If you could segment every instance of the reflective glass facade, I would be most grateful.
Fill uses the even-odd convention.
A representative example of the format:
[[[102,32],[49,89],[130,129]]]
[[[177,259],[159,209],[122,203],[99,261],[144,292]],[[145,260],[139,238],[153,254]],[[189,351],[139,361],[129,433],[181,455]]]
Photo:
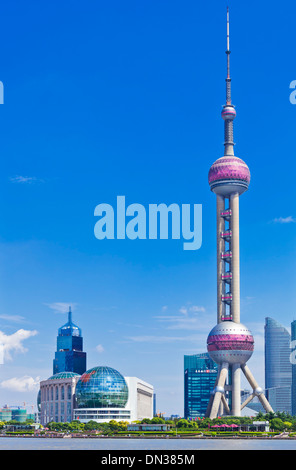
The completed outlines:
[[[295,416],[296,414],[296,320],[291,323],[291,355],[290,357],[292,365],[292,415]]]
[[[207,353],[191,355],[184,355],[184,417],[187,419],[193,419],[204,416],[206,411],[210,396],[210,394],[214,387],[218,371],[218,365],[211,359]]]
[[[77,405],[78,408],[124,408],[128,399],[128,388],[124,377],[117,371],[109,367],[95,367],[87,371],[82,375],[77,384],[75,393]]]
[[[53,374],[56,374],[60,372],[67,371],[75,372],[81,375],[86,371],[86,354],[83,350],[83,341],[81,329],[72,322],[72,314],[70,308],[68,315],[68,322],[58,330],[57,345],[57,349],[53,363]]]
[[[41,408],[41,390],[39,389],[37,396],[37,409],[40,414]]]
[[[291,401],[292,371],[292,365],[290,361],[290,335],[287,329],[271,318],[267,317],[265,320],[265,385],[267,397],[274,411],[286,412],[291,414],[292,410]]]

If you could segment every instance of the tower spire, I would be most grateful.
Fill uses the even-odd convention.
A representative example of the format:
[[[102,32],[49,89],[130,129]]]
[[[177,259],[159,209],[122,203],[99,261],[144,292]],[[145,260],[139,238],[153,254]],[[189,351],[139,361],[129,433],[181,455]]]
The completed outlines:
[[[226,98],[227,104],[231,104],[231,97],[230,82],[231,82],[230,75],[230,52],[231,54],[230,48],[230,44],[229,25],[229,7],[227,7],[227,46],[226,50],[227,58],[227,77],[226,81],[228,85],[229,82],[229,97],[227,94]]]
[[[69,323],[73,322],[72,321],[72,315],[71,306],[69,306],[68,319]]]
[[[230,50],[229,45],[229,8],[227,5],[227,51],[229,51]]]
[[[231,101],[231,89],[230,66],[230,45],[229,22],[229,9],[227,6],[227,45],[226,49],[227,61],[227,66],[226,89],[226,103],[223,107],[221,115],[224,120],[224,145],[225,149],[224,152],[224,156],[234,155],[234,151],[233,149],[234,145],[233,138],[233,121],[236,115],[235,109]]]

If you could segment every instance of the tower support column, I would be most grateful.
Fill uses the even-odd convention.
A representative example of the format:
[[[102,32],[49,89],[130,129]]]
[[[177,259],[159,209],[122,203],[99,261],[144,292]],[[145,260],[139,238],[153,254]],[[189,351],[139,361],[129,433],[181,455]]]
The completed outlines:
[[[220,323],[225,315],[225,306],[222,300],[222,296],[225,292],[225,285],[222,279],[222,274],[224,271],[224,262],[221,257],[221,253],[225,251],[225,243],[224,239],[220,235],[225,229],[225,221],[223,217],[221,217],[221,212],[225,207],[225,200],[223,196],[217,195],[216,200],[216,205],[217,227],[217,323]]]
[[[231,221],[232,238],[231,241],[232,261],[231,265],[232,275],[232,281],[231,285],[232,295],[232,301],[231,308],[232,320],[237,323],[240,323],[240,268],[239,255],[240,257],[239,248],[239,193],[235,193],[230,195],[230,207],[232,212]]]
[[[221,397],[224,393],[224,387],[226,380],[228,372],[229,364],[225,362],[223,362],[220,370],[217,385],[214,390],[214,396],[212,404],[209,418],[212,419],[216,418],[218,413],[219,408],[221,401]]]
[[[240,392],[241,394],[240,385],[240,364],[234,364],[231,366],[232,378],[232,407],[231,414],[235,416],[240,416],[241,414],[241,401]]]
[[[263,390],[259,387],[249,368],[246,364],[242,364],[241,368],[246,378],[253,389],[253,394],[254,396],[258,396],[258,398],[264,408],[266,412],[273,412],[273,410],[267,399],[264,394]]]

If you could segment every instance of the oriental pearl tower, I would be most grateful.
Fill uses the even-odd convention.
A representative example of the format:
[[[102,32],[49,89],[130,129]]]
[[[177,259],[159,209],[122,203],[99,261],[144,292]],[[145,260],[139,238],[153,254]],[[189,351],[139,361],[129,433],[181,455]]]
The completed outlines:
[[[226,51],[227,59],[226,102],[221,112],[224,122],[224,156],[215,161],[210,169],[208,177],[210,188],[216,195],[217,233],[217,324],[211,331],[207,339],[207,347],[209,355],[219,366],[215,387],[211,395],[207,409],[206,416],[212,419],[225,414],[240,416],[243,408],[257,395],[266,412],[273,411],[262,389],[258,385],[246,363],[253,353],[254,347],[254,339],[248,328],[240,323],[240,279],[239,256],[239,198],[248,188],[250,181],[250,172],[246,163],[234,155],[233,128],[233,122],[236,116],[236,111],[231,100],[230,56],[229,41],[229,11],[227,7],[227,47]],[[241,369],[252,388],[252,392],[242,405],[241,403]]]

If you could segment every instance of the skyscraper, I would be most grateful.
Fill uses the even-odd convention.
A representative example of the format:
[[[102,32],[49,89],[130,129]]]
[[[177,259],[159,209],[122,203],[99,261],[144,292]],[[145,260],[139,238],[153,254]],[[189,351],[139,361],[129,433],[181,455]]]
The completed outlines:
[[[290,361],[290,356],[291,352],[290,345],[290,334],[286,328],[272,318],[267,317],[265,320],[265,386],[268,398],[274,410],[284,412],[291,414],[292,410],[291,401],[292,373],[292,365]]]
[[[56,374],[60,372],[74,372],[81,375],[86,371],[86,354],[83,350],[83,339],[81,329],[72,322],[72,315],[71,308],[70,306],[68,316],[68,322],[58,329],[57,344],[57,349],[53,363],[53,374]]]
[[[207,353],[202,354],[188,355],[184,355],[184,417],[187,419],[195,419],[199,417],[203,417],[205,415],[211,392],[215,384],[218,370],[217,364],[211,359]]]
[[[208,337],[207,343],[209,355],[219,366],[219,371],[216,384],[208,405],[207,414],[210,418],[215,418],[219,412],[239,416],[241,411],[254,396],[258,396],[266,411],[272,410],[262,390],[258,385],[246,363],[253,353],[254,345],[254,339],[249,329],[240,323],[240,278],[239,255],[239,198],[248,188],[250,181],[250,170],[244,161],[234,155],[233,122],[236,116],[236,111],[232,103],[231,96],[229,25],[229,12],[227,8],[227,47],[226,51],[227,59],[226,102],[221,112],[224,122],[224,156],[215,161],[210,169],[208,179],[212,191],[216,194],[217,234],[217,325],[213,328]],[[252,395],[241,406],[240,370],[242,370],[251,386],[253,391]],[[226,400],[224,388],[228,375],[230,379],[227,388],[231,400]]]
[[[296,414],[296,353],[296,321],[294,320],[291,324],[291,352],[290,359],[292,370],[292,382],[291,401],[292,415],[295,416]]]

